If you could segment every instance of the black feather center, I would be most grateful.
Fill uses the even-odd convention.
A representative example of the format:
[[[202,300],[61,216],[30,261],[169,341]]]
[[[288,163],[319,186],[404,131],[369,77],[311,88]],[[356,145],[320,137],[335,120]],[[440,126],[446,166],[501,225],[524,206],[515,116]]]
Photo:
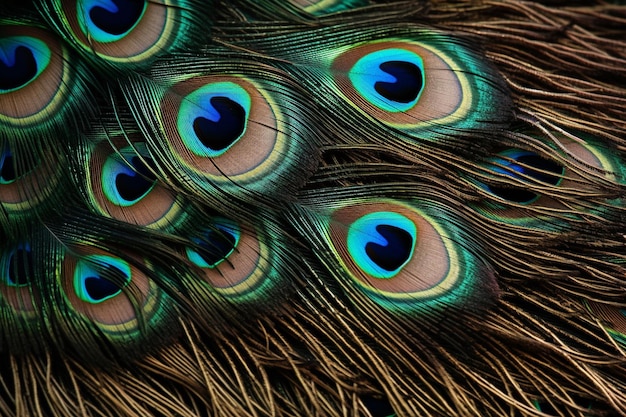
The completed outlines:
[[[2,182],[8,183],[13,181],[17,178],[14,163],[14,159],[12,154],[8,151],[6,151],[4,157],[0,162],[0,178],[4,181]]]
[[[541,157],[535,154],[524,154],[514,158],[520,165],[513,163],[508,166],[515,171],[522,173],[546,184],[555,185],[559,183],[564,172],[564,167],[555,162]],[[522,204],[527,204],[533,201],[538,197],[537,193],[517,187],[505,187],[489,186],[490,191],[501,198],[514,202]],[[518,177],[517,175],[510,173],[511,176]],[[550,171],[556,175],[549,175]]]
[[[116,281],[127,282],[128,278],[121,270],[111,265],[103,266],[103,271],[101,276],[89,276],[85,277],[84,284],[86,290],[89,296],[95,301],[99,301],[115,295],[121,290],[120,285],[116,283]]]
[[[14,60],[13,65],[8,65],[4,60],[0,59],[0,89],[7,90],[14,89],[25,85],[37,75],[37,63],[32,50],[25,46],[18,46],[14,52]]]
[[[127,201],[134,201],[140,198],[147,193],[156,181],[156,177],[152,171],[144,162],[144,160],[154,169],[154,164],[151,158],[141,158],[136,156],[131,158],[130,162],[133,166],[135,171],[131,176],[125,173],[118,174],[115,179],[115,183],[120,196]]]
[[[386,239],[388,245],[383,245],[373,242],[368,242],[365,247],[366,253],[375,264],[387,271],[395,271],[401,267],[408,260],[411,255],[413,244],[413,238],[410,233],[398,227],[390,225],[376,225],[377,232]]]
[[[205,233],[203,240],[199,240],[196,242],[201,247],[198,253],[209,266],[213,267],[228,256],[236,246],[237,240],[233,234],[223,230],[210,230]]]
[[[119,9],[115,12],[110,11],[105,8],[98,6],[93,7],[89,13],[91,19],[94,24],[103,31],[113,35],[121,35],[129,31],[137,22],[141,16],[145,6],[145,0],[111,0]]]
[[[8,275],[9,281],[12,285],[19,286],[28,285],[31,280],[32,276],[33,255],[29,249],[19,248],[12,255],[9,261]]]
[[[194,120],[193,127],[195,133],[204,146],[215,151],[220,151],[229,147],[241,136],[245,129],[246,119],[246,111],[241,105],[227,97],[218,97],[211,98],[210,103],[220,115],[219,120],[213,121],[203,117],[198,117]]]
[[[380,64],[380,69],[396,78],[396,82],[391,82],[379,81],[375,83],[374,88],[378,93],[389,100],[401,103],[409,103],[417,99],[423,87],[423,78],[422,73],[419,67],[411,62],[401,61],[388,61]]]

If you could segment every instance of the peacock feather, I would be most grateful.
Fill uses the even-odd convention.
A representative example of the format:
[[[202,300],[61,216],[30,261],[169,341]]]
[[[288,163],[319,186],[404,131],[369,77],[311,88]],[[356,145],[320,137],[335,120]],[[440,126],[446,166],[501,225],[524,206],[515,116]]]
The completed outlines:
[[[626,416],[626,6],[621,1],[319,0],[27,0],[2,6],[0,28],[0,416]]]

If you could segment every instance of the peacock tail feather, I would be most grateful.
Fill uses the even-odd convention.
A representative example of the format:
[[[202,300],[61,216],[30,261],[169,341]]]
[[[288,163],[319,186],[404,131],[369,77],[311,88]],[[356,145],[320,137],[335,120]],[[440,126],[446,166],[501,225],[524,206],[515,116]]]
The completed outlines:
[[[318,0],[28,0],[3,6],[0,21],[0,416],[613,416],[626,414],[626,7],[621,1]]]

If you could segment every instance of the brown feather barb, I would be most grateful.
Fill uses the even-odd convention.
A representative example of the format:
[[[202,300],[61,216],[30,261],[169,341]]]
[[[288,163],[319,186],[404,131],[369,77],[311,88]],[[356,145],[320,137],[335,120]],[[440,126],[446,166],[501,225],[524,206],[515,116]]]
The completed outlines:
[[[622,1],[320,0],[30,0],[5,7],[0,24],[0,417],[58,416],[272,416],[626,416],[626,4]]]

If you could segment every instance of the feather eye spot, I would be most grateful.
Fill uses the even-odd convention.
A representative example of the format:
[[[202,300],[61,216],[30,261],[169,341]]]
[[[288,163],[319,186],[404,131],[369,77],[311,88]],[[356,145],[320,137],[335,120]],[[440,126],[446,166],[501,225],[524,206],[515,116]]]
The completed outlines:
[[[32,277],[33,269],[33,254],[29,244],[20,245],[8,255],[8,260],[4,274],[4,280],[6,285],[10,287],[23,287],[29,285]]]
[[[33,318],[37,316],[38,299],[36,290],[33,285],[36,279],[35,258],[35,254],[32,249],[31,244],[27,243],[21,243],[5,251],[0,258],[0,297],[1,301],[6,302],[11,309],[20,316]]]
[[[251,99],[247,91],[240,86],[232,82],[216,82],[201,87],[189,94],[180,105],[177,121],[177,125],[183,141],[190,151],[199,157],[210,157],[214,158],[224,154],[242,137],[246,129],[248,116],[250,111]]]
[[[276,185],[290,178],[286,173],[297,172],[301,169],[302,154],[307,145],[296,137],[289,136],[288,132],[296,130],[299,122],[283,112],[278,102],[289,99],[279,93],[275,85],[243,76],[206,75],[192,77],[173,85],[161,100],[160,113],[165,136],[165,143],[171,152],[175,164],[180,164],[194,181],[202,187],[217,187],[239,193],[246,189],[257,188],[265,194],[274,189],[282,189]]]
[[[359,266],[368,274],[377,278],[390,278],[396,275],[411,259],[415,246],[417,231],[415,224],[403,215],[391,212],[374,212],[361,217],[350,226],[347,237],[348,250]]]
[[[440,50],[437,46],[410,40],[388,39],[361,43],[342,50],[334,58],[330,67],[336,86],[350,104],[371,117],[390,126],[412,132],[437,125],[464,122],[475,98],[471,85],[474,80],[457,71],[458,65],[447,51]]]
[[[66,314],[71,314],[96,326],[103,336],[129,342],[143,331],[141,323],[157,325],[160,318],[165,318],[164,311],[168,308],[163,302],[164,293],[151,277],[157,274],[148,263],[129,254],[125,259],[93,247],[77,246],[72,248],[72,254],[66,253],[59,276],[61,291],[66,300]]]
[[[37,76],[48,63],[50,58],[50,50],[39,41],[33,38],[22,38],[21,43],[19,38],[6,38],[0,41],[0,90],[10,91],[15,90],[24,86]],[[35,55],[33,43],[38,46],[40,53],[39,62]]]
[[[68,87],[74,84],[69,80],[69,75],[73,70],[68,56],[59,39],[45,30],[34,26],[22,25],[0,25],[0,97],[4,97],[0,102],[0,122],[22,129],[27,126],[39,127],[42,121],[51,119],[59,115],[58,111],[68,100]]]
[[[14,160],[12,152],[7,148],[0,156],[0,184],[10,184],[14,182],[17,178],[16,172],[14,164]]]
[[[586,175],[599,175],[610,181],[617,181],[624,171],[618,157],[591,137],[576,141],[559,134],[557,137],[561,145],[560,149],[554,149],[560,157],[558,161],[526,150],[516,149],[505,150],[493,156],[482,165],[486,171],[486,179],[472,179],[477,188],[487,192],[490,197],[471,207],[484,215],[502,222],[536,228],[556,228],[560,230],[568,224],[546,214],[539,214],[534,208],[542,209],[547,208],[571,211],[574,205],[582,212],[601,212],[600,206],[593,208],[586,203],[582,205],[563,200],[560,194],[560,189],[591,190],[593,186]],[[577,218],[579,216],[572,213],[565,217]],[[516,203],[512,208],[505,203]],[[561,164],[559,160],[567,161]],[[614,199],[610,204],[616,204]]]
[[[0,155],[0,204],[5,209],[15,213],[26,213],[48,199],[59,191],[58,187],[62,173],[63,161],[55,154],[49,150],[45,150],[40,154],[24,152],[24,149],[18,148],[19,153],[13,152],[7,145]]]
[[[463,246],[458,244],[466,238],[463,231],[456,225],[457,219],[442,215],[436,208],[426,206],[422,208],[411,203],[394,200],[377,199],[371,202],[358,201],[335,208],[328,220],[327,239],[340,264],[336,268],[348,278],[353,285],[373,301],[390,310],[419,311],[430,307],[435,308],[446,303],[454,303],[472,296],[479,290],[495,288],[493,273],[489,267],[481,262]]]
[[[246,112],[242,106],[227,97],[214,97],[209,101],[213,107],[219,114],[218,120],[214,121],[201,116],[196,118],[193,122],[193,126],[194,132],[203,145],[211,151],[218,154],[227,149],[243,134],[245,128]]]
[[[48,4],[44,4],[44,13],[53,26],[87,58],[100,66],[113,67],[119,70],[126,71],[147,67],[158,57],[186,42],[187,32],[197,30],[193,25],[185,0],[48,0]]]
[[[454,253],[443,238],[443,230],[435,223],[414,208],[393,202],[381,202],[344,207],[334,212],[330,228],[331,238],[351,277],[358,286],[375,298],[381,297],[399,300],[428,297],[432,293],[444,292],[460,279],[451,268],[451,257]]]
[[[101,302],[120,293],[120,289],[113,283],[99,276],[87,276],[84,281],[84,294],[88,297],[90,302]],[[84,299],[87,297],[82,297],[80,298]]]
[[[132,101],[131,110],[135,116],[153,121],[144,133],[153,153],[166,158],[167,162],[159,165],[163,172],[178,178],[184,187],[193,187],[190,193],[196,193],[198,188],[214,196],[228,194],[251,198],[255,201],[287,195],[303,184],[304,179],[310,175],[319,158],[315,130],[311,125],[313,119],[303,114],[308,107],[306,99],[290,86],[283,73],[248,75],[247,63],[229,69],[225,67],[221,74],[215,73],[220,67],[214,67],[210,60],[190,58],[180,62],[182,74],[172,74],[165,61],[158,62],[153,69],[153,75],[158,82],[167,85],[155,97],[158,101],[158,114],[152,114],[150,107],[137,104],[143,100],[139,90],[131,83],[124,85],[124,94]],[[136,79],[140,85],[153,90],[155,83],[144,79]],[[187,68],[194,68],[194,73],[189,74]],[[170,65],[180,65],[177,61]]]
[[[419,67],[414,63],[402,61],[388,61],[380,64],[380,69],[396,78],[394,82],[384,81],[377,81],[374,85],[375,90],[382,96],[391,101],[402,103],[407,103],[416,102],[423,87],[423,78],[422,73],[423,69]]]
[[[232,220],[221,217],[214,217],[209,225],[198,230],[190,239],[195,245],[185,248],[185,254],[192,265],[200,268],[199,276],[212,290],[231,301],[239,303],[255,303],[270,296],[276,288],[276,284],[279,279],[276,269],[274,247],[269,245],[277,245],[277,239],[273,241],[268,241],[268,236],[260,229],[250,229]]]
[[[155,184],[156,178],[152,171],[147,166],[141,158],[137,156],[133,156],[130,161],[134,172],[130,173],[121,172],[116,177],[116,187],[118,188],[120,197],[127,201],[132,202],[137,201],[147,194]],[[153,162],[148,158],[147,163]]]
[[[213,228],[205,229],[202,236],[191,238],[192,242],[199,246],[197,250],[187,247],[186,252],[189,260],[198,267],[205,268],[214,268],[230,256],[236,248],[239,243],[241,232],[239,228],[236,224],[224,219]]]
[[[390,225],[379,225],[375,227],[377,231],[387,241],[385,245],[372,242],[368,242],[365,246],[365,250],[370,259],[384,270],[390,272],[398,270],[410,259],[411,250],[414,246],[414,240],[412,235],[403,229]]]
[[[36,169],[41,163],[39,155],[33,154],[29,154],[27,158],[21,158],[17,162],[16,157],[9,147],[7,146],[0,156],[0,185],[6,185],[13,184],[20,179]],[[19,167],[17,164],[19,161]]]
[[[377,107],[388,112],[403,112],[413,108],[418,101],[424,86],[424,66],[421,57],[413,52],[407,50],[395,48],[389,48],[367,54],[356,62],[349,73],[349,78],[356,91],[366,100]]]
[[[157,176],[158,171],[157,166],[141,136],[133,134],[127,136],[120,136],[101,141],[91,150],[88,163],[89,173],[88,178],[81,178],[85,183],[92,207],[100,214],[128,223],[154,228],[168,227],[180,216],[181,208],[176,194],[162,184]]]
[[[491,163],[493,172],[506,175],[515,178],[527,181],[529,180],[523,177],[529,177],[533,180],[543,183],[555,186],[561,182],[565,172],[565,168],[556,162],[543,158],[533,152],[514,149],[510,149],[502,152],[497,157],[492,159]],[[488,185],[487,189],[500,198],[517,203],[524,204],[531,204],[540,197],[537,193],[517,187],[501,187],[493,185]]]
[[[74,289],[79,299],[85,302],[95,304],[100,303],[116,296],[122,292],[122,288],[130,282],[131,276],[130,266],[127,262],[120,259],[105,255],[91,255],[78,261],[74,273]]]
[[[78,13],[79,21],[84,34],[91,37],[98,42],[111,42],[116,41],[126,35],[138,24],[146,10],[147,4],[146,0],[82,0],[78,2],[78,10],[83,10],[87,13]]]
[[[126,147],[116,153],[109,156],[104,164],[102,171],[102,182],[104,191],[110,201],[118,206],[127,207],[136,204],[152,190],[156,183],[156,178],[153,172],[153,162],[151,158],[138,156],[132,147]]]

